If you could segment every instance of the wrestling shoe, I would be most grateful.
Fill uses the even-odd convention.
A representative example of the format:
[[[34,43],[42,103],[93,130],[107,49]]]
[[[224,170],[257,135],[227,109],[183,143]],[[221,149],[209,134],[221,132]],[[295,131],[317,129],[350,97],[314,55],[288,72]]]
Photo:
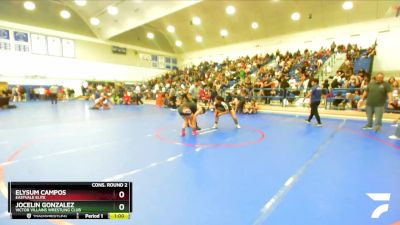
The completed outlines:
[[[365,130],[369,130],[373,129],[372,126],[366,125],[361,129]]]
[[[379,126],[375,126],[374,130],[376,131],[374,132],[380,132],[381,130],[381,126],[377,125]]]

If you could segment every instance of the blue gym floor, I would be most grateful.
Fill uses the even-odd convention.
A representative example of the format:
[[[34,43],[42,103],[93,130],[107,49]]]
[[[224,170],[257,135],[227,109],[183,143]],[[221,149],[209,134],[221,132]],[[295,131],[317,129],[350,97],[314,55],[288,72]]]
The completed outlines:
[[[13,110],[0,110],[0,168],[3,172],[3,181],[106,181],[133,181],[133,213],[130,221],[67,220],[69,224],[83,225],[88,224],[179,225],[250,225],[254,224],[273,225],[387,225],[400,220],[400,142],[389,140],[388,136],[394,133],[395,128],[388,124],[384,124],[381,134],[360,129],[366,122],[323,118],[324,127],[304,124],[304,116],[289,116],[268,114],[238,115],[242,129],[236,129],[232,120],[228,115],[220,119],[219,130],[208,129],[213,125],[213,114],[209,112],[199,118],[199,126],[203,128],[198,137],[192,137],[188,129],[186,138],[179,135],[182,119],[171,110],[148,105],[138,106],[116,106],[111,110],[89,110],[90,102],[72,101],[52,105],[48,102],[34,102],[18,104],[18,108]],[[3,193],[0,197],[0,225],[27,224],[53,224],[47,220],[10,220],[7,214],[7,200]],[[373,201],[365,193],[391,193],[390,202]],[[378,219],[372,219],[371,214],[378,206],[389,203],[389,210]]]

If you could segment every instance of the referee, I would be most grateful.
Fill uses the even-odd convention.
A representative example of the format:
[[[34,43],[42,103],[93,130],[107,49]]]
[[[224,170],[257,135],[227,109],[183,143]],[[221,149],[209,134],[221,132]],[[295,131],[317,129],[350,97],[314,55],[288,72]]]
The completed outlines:
[[[311,111],[309,117],[306,121],[307,123],[311,123],[311,121],[314,115],[316,116],[317,122],[316,126],[321,127],[322,125],[318,110],[319,105],[320,105],[322,93],[322,89],[323,88],[319,87],[319,80],[317,79],[313,79],[311,84],[312,84],[311,92],[309,93],[308,97],[311,97],[310,102]]]

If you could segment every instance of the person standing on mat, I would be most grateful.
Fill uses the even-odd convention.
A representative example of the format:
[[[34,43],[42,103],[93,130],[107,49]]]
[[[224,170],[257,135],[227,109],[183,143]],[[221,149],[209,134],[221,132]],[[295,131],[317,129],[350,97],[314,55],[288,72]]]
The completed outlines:
[[[198,135],[197,128],[196,129],[197,123],[198,122],[193,120],[194,116],[198,109],[197,108],[197,104],[191,99],[191,95],[189,93],[183,95],[182,98],[183,103],[178,107],[178,111],[179,115],[183,118],[184,121],[182,125],[181,135],[182,137],[186,135],[186,128],[191,126],[192,130],[192,135],[194,136]]]
[[[181,136],[185,136],[185,128],[189,125],[192,129],[192,135],[196,136],[201,128],[198,126],[197,119],[198,116],[206,113],[206,108],[204,105],[197,103],[194,101],[192,95],[189,93],[187,93],[182,95],[182,99],[183,103],[181,105],[178,109],[179,114],[183,117],[185,121],[182,127],[182,132]],[[191,113],[190,117],[184,117],[186,116],[182,114],[182,110],[186,107],[190,108]],[[189,122],[186,122],[187,118]],[[185,127],[185,123],[187,123],[186,125]]]
[[[59,87],[56,85],[52,85],[50,88],[50,94],[51,104],[57,104],[57,100]]]
[[[400,118],[398,118],[393,121],[393,122],[396,126],[397,127],[394,135],[390,135],[389,138],[390,139],[396,140],[400,140],[400,127],[398,123]]]
[[[309,117],[306,121],[307,123],[311,123],[311,121],[314,115],[316,115],[315,116],[317,120],[317,126],[321,127],[322,125],[318,110],[319,105],[320,105],[322,93],[322,89],[323,88],[319,87],[319,80],[317,79],[313,79],[311,83],[312,85],[311,91],[308,96],[308,97],[312,98],[310,100],[310,105],[311,109]]]
[[[217,96],[216,98],[215,109],[215,122],[212,128],[215,129],[219,128],[218,127],[219,118],[223,115],[230,113],[231,116],[236,126],[236,128],[241,128],[238,122],[238,120],[235,111],[225,102],[221,96]]]
[[[393,103],[392,88],[389,83],[384,81],[384,73],[378,73],[375,78],[375,81],[371,81],[368,85],[364,92],[361,100],[364,101],[365,99],[367,100],[366,107],[366,111],[368,122],[363,128],[365,130],[372,129],[373,121],[373,116],[375,113],[375,131],[378,132],[381,130],[382,123],[382,119],[387,97],[388,99],[388,103],[391,104]]]

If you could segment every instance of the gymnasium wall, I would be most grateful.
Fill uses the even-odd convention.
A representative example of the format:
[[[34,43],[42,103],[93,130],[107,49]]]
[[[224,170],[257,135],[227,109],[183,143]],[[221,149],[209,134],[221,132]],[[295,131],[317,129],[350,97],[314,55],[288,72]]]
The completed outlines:
[[[61,81],[66,80],[94,80],[127,81],[141,81],[156,76],[165,72],[165,70],[115,64],[94,61],[75,59],[71,58],[53,57],[38,55],[30,55],[12,52],[8,53],[0,52],[0,60],[2,65],[0,68],[0,80],[8,82],[12,84],[28,84],[53,83],[57,80]]]
[[[108,44],[97,43],[95,42],[83,40],[75,40],[76,48],[76,59],[94,61],[108,63],[133,66],[150,67],[152,62],[146,62],[140,59],[138,51],[134,49],[127,47],[127,55],[113,54],[111,50],[112,46]],[[116,46],[121,46],[120,44],[116,44]]]
[[[75,57],[73,58],[51,56],[17,52],[13,51],[0,51],[0,81],[5,81],[11,84],[20,84],[43,85],[58,84],[73,87],[77,92],[80,87],[82,80],[98,80],[121,81],[139,81],[146,80],[166,72],[166,70],[162,69],[150,68],[151,62],[140,60],[139,53],[156,54],[169,56],[170,54],[163,52],[147,50],[142,48],[105,42],[97,39],[78,35],[35,27],[7,22],[8,21],[0,21],[0,27],[8,29],[40,34],[74,40],[75,44]],[[123,55],[113,54],[111,50],[113,44],[114,45],[127,48],[127,54]]]
[[[389,18],[366,22],[315,30],[276,37],[231,45],[200,51],[183,54],[178,57],[178,61],[182,63],[181,66],[194,64],[195,65],[202,61],[209,60],[220,62],[227,57],[234,59],[241,56],[270,53],[275,52],[278,48],[282,52],[308,49],[317,50],[322,46],[328,48],[334,40],[338,44],[356,43],[365,48],[369,47],[377,40],[378,44],[377,51],[378,55],[375,58],[373,68],[374,72],[382,71],[388,75],[395,75],[400,76],[400,64],[397,62],[400,54],[400,17],[398,18]]]

